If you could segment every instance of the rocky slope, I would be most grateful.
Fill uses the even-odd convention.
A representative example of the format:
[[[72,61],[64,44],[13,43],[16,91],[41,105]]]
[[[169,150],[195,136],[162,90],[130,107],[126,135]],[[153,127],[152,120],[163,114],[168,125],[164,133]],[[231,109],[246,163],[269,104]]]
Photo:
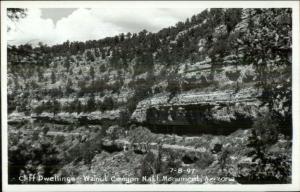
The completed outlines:
[[[39,136],[49,138],[53,145],[57,145],[66,152],[59,152],[65,159],[60,174],[72,167],[71,173],[79,167],[84,169],[74,175],[82,175],[86,172],[90,174],[105,167],[112,173],[118,172],[130,175],[146,176],[169,174],[167,160],[176,156],[177,161],[172,161],[172,165],[183,166],[187,165],[199,169],[196,174],[216,176],[224,173],[224,159],[232,159],[225,164],[233,168],[233,173],[227,170],[226,174],[238,179],[238,163],[248,154],[238,149],[248,147],[247,137],[251,138],[251,127],[280,127],[280,131],[275,133],[282,136],[286,144],[291,133],[291,9],[210,9],[196,15],[184,22],[179,22],[176,26],[163,29],[157,33],[141,32],[137,34],[122,34],[96,41],[78,42],[68,42],[50,47],[43,45],[33,48],[29,45],[8,48],[8,121],[10,128],[24,133],[34,127],[36,132],[50,129],[49,133]],[[150,171],[140,168],[150,159],[160,159],[161,166],[153,165]],[[261,117],[272,113],[270,125],[257,125]],[[67,132],[70,136],[62,135],[66,140],[60,142],[60,132]],[[224,148],[212,154],[216,144]],[[162,142],[161,149],[149,149],[149,145],[159,146]],[[279,143],[266,147],[267,151]],[[277,147],[276,154],[283,152]],[[96,147],[91,147],[92,143],[98,143]],[[240,136],[243,141],[236,143]],[[23,137],[29,139],[27,133]],[[145,150],[142,145],[148,145]],[[141,166],[135,166],[139,161]]]

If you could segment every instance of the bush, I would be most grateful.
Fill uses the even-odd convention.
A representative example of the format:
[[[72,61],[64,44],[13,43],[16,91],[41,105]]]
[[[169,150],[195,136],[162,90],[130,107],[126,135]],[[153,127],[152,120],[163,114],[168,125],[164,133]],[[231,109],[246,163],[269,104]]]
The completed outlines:
[[[114,107],[114,102],[112,98],[113,97],[105,97],[100,107],[101,111],[112,110]]]
[[[261,116],[257,118],[253,125],[253,128],[256,133],[256,134],[258,137],[263,143],[263,145],[268,145],[273,144],[278,141],[279,128],[278,124],[275,119],[273,119],[270,113],[264,113],[266,114],[261,114]]]
[[[267,152],[268,147],[277,142],[279,133],[279,127],[277,123],[272,117],[270,113],[264,114],[256,120],[253,126],[252,132],[248,139],[247,147],[253,150],[247,153],[247,156],[253,160],[251,162],[241,163],[238,164],[238,174],[236,180],[240,183],[251,184],[258,183],[262,184],[281,183],[287,183],[291,182],[290,178],[291,172],[291,161],[289,155],[285,154],[276,154]]]
[[[63,135],[57,135],[55,138],[55,144],[58,145],[59,145],[65,142],[65,136]]]
[[[95,61],[95,57],[89,49],[86,53],[87,62],[88,61],[93,61],[91,62]]]
[[[227,70],[226,75],[229,79],[229,80],[233,81],[237,81],[237,80],[240,76],[240,71],[238,70],[234,72],[228,71]]]
[[[68,151],[67,158],[66,156],[67,162],[73,161],[76,163],[83,161],[85,165],[86,164],[90,164],[92,160],[97,153],[101,152],[102,148],[102,143],[104,135],[103,136],[103,131],[100,130],[100,131],[96,133],[94,137],[88,140],[82,141],[71,148]]]
[[[198,161],[195,162],[197,163],[195,163],[197,167],[201,168],[199,169],[204,169],[208,167],[208,166],[212,164],[212,163],[215,159],[214,158],[211,154],[212,153],[206,152],[202,152],[204,153],[197,154]]]
[[[103,64],[99,66],[99,71],[102,73],[104,73],[106,70],[105,64],[104,66]]]
[[[120,118],[118,120],[118,125],[121,126],[126,126],[128,123],[130,119],[130,115],[131,115],[128,110],[124,110],[126,111],[121,111],[120,114]]]
[[[61,165],[62,159],[58,157],[60,152],[58,149],[53,143],[52,144],[46,136],[38,140],[35,140],[32,138],[23,135],[14,143],[10,143],[8,154],[8,179],[10,184],[33,183],[37,181],[20,181],[18,178],[23,175],[23,176],[31,174],[37,174],[42,175],[45,177],[50,177],[54,175],[59,169]]]
[[[131,114],[134,112],[137,106],[139,101],[135,95],[133,97],[129,98],[126,104],[126,108],[129,112]]]
[[[141,174],[142,178],[144,176],[149,177],[153,174],[156,174],[160,172],[160,160],[158,156],[156,155],[151,151],[149,151],[142,160],[141,165]]]
[[[248,164],[238,164],[238,173],[236,178],[235,178],[239,183],[246,184],[282,184],[291,183],[291,161],[288,157],[284,155],[266,154],[264,158]]]
[[[85,109],[86,112],[91,112],[96,110],[96,102],[94,96],[92,95],[87,101],[87,103]]]
[[[230,151],[227,149],[223,149],[221,152],[221,153],[218,160],[219,162],[220,168],[223,174],[224,172],[224,170],[228,165]]]
[[[167,80],[168,84],[166,90],[172,94],[174,93],[175,94],[179,92],[180,92],[180,81],[179,77],[175,76],[170,76]]]

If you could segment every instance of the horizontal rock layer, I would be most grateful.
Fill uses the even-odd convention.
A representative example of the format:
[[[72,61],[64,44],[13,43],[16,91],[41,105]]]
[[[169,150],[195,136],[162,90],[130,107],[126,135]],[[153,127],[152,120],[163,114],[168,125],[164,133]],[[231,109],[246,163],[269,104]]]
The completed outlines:
[[[253,119],[256,117],[259,110],[260,101],[256,98],[260,95],[256,90],[248,88],[240,91],[236,93],[232,91],[217,91],[209,93],[179,94],[170,100],[167,95],[158,96],[141,101],[131,118],[133,122],[144,124],[152,128],[153,131],[158,132],[169,132],[181,134],[189,133],[196,134],[206,133],[223,134],[227,134],[239,128],[247,128],[251,127]]]

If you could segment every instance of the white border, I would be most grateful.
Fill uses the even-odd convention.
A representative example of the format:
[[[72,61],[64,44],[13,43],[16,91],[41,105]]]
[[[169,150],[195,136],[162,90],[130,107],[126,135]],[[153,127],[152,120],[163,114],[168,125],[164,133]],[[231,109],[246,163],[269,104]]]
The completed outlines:
[[[5,2],[1,1],[1,78],[1,94],[2,104],[1,108],[2,114],[2,176],[3,191],[88,191],[176,191],[214,191],[218,190],[229,191],[282,191],[296,191],[300,190],[300,140],[300,132],[299,128],[300,122],[296,121],[300,114],[300,78],[299,74],[300,70],[299,49],[299,1],[222,1],[150,1],[118,1],[111,2],[107,1],[80,1],[72,2],[68,1],[64,2],[60,1],[7,1]],[[6,29],[6,8],[10,7],[37,8],[76,8],[80,7],[91,8],[89,7],[98,8],[104,7],[119,8],[138,8],[142,7],[153,8],[171,8],[175,7],[186,8],[211,8],[213,7],[224,8],[228,7],[233,8],[293,8],[293,72],[293,109],[293,152],[292,157],[293,163],[292,184],[252,185],[243,185],[217,184],[213,185],[205,184],[156,184],[152,185],[144,184],[112,184],[92,185],[88,184],[58,185],[8,185],[7,170],[7,65],[6,67],[7,60],[6,56],[7,52]]]

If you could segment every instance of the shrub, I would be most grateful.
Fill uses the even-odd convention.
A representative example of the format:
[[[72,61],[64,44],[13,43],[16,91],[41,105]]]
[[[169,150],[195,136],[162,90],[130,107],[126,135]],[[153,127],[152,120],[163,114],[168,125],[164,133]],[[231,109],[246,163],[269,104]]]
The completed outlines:
[[[59,145],[65,142],[65,136],[63,135],[57,135],[55,138],[55,144],[58,145]]]
[[[61,106],[60,102],[58,102],[55,98],[52,102],[52,110],[51,110],[54,115],[55,115],[61,110]]]
[[[238,164],[238,171],[237,175],[235,179],[240,183],[245,184],[280,184],[291,183],[291,160],[285,155],[266,154],[263,158],[251,163],[246,164]]]
[[[284,154],[275,154],[267,152],[268,147],[278,141],[279,127],[275,120],[270,117],[272,117],[270,113],[266,113],[257,119],[253,126],[252,132],[248,139],[247,147],[253,150],[247,153],[247,156],[253,160],[251,162],[243,163],[238,163],[238,173],[236,179],[239,183],[243,183],[250,184],[255,183],[266,184],[277,183],[275,184],[284,183],[290,183],[291,166],[291,162],[288,155]]]
[[[198,158],[195,153],[187,153],[182,157],[182,161],[186,164],[191,164],[197,161],[198,159]]]
[[[218,160],[219,160],[219,164],[222,172],[222,174],[224,170],[228,164],[229,159],[229,155],[230,153],[228,149],[223,149],[221,152],[221,153]]]
[[[135,89],[134,95],[130,98],[128,99],[126,107],[130,114],[133,113],[136,108],[138,104],[141,100],[145,99],[151,95],[151,85],[145,84],[143,86],[137,87]]]
[[[238,69],[237,71],[231,72],[232,71],[228,71],[227,70],[226,75],[229,79],[229,80],[233,81],[237,81],[237,80],[240,76],[240,72]]]
[[[106,70],[105,64],[104,66],[103,64],[99,66],[99,71],[102,73],[104,73]]]
[[[197,163],[195,163],[197,167],[201,168],[199,169],[204,169],[208,167],[210,165],[211,165],[214,160],[214,158],[211,154],[207,152],[202,152],[204,153],[197,154],[198,161],[195,162]]]
[[[84,161],[84,164],[90,164],[92,160],[97,153],[101,152],[102,148],[102,144],[103,138],[104,136],[102,131],[101,130],[97,133],[96,133],[94,137],[88,140],[83,141],[79,143],[78,143],[68,150],[68,154],[66,158],[68,162],[73,161],[76,163],[82,161]]]
[[[279,127],[275,119],[273,119],[270,113],[264,113],[266,114],[261,114],[256,120],[253,125],[253,128],[256,133],[258,137],[263,143],[263,145],[266,145],[273,144],[278,140],[279,128]]]
[[[51,75],[51,82],[53,85],[56,81],[56,76],[54,72],[52,70]]]
[[[126,107],[130,114],[132,114],[135,110],[137,106],[139,101],[138,100],[136,96],[134,95],[133,97],[129,98],[126,104]]]
[[[148,177],[152,175],[152,174],[156,174],[160,172],[160,163],[159,165],[160,158],[159,160],[157,155],[156,155],[151,151],[149,151],[142,160],[141,167],[141,175],[144,176]]]
[[[118,125],[121,126],[126,126],[128,123],[130,119],[130,114],[128,110],[124,110],[126,111],[121,111],[120,114],[120,116],[118,120]]]
[[[95,111],[96,109],[96,104],[94,96],[92,95],[87,101],[86,107],[84,108],[86,108],[85,111],[88,112]]]
[[[114,107],[114,102],[112,98],[113,97],[107,97],[109,96],[105,97],[100,107],[102,108],[99,108],[103,111],[108,110],[112,110]]]
[[[95,57],[89,49],[86,53],[87,62],[88,61],[93,61],[91,62],[95,61]]]
[[[180,92],[180,82],[179,77],[175,76],[176,75],[172,76],[172,75],[167,79],[168,85],[166,89],[166,90],[172,94],[174,93],[175,94],[179,92]]]
[[[8,159],[8,179],[10,184],[33,183],[37,181],[27,181],[21,182],[18,178],[24,174],[28,175],[29,174],[37,174],[42,175],[45,177],[49,177],[54,175],[59,169],[62,160],[58,156],[60,152],[56,146],[52,144],[46,136],[38,140],[34,140],[34,138],[22,135],[18,140],[18,142],[13,144],[9,146]]]

